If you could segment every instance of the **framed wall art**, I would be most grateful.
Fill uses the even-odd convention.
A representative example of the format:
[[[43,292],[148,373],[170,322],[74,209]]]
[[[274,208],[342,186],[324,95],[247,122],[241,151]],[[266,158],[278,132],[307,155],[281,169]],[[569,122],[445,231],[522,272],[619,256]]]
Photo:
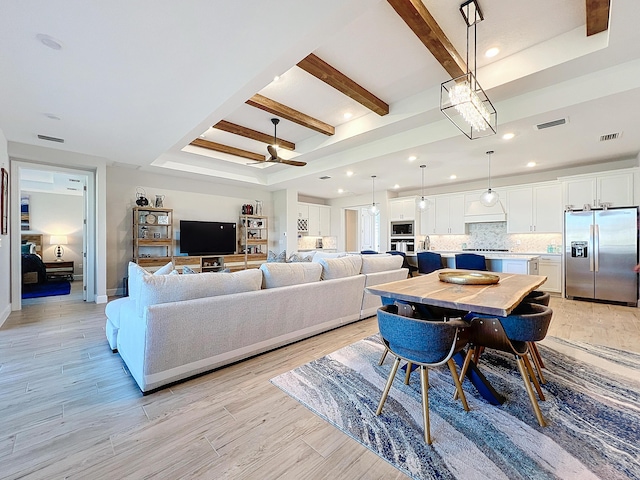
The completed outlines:
[[[0,209],[1,213],[0,224],[0,234],[5,236],[8,232],[8,221],[9,219],[8,214],[9,210],[8,205],[8,199],[9,181],[8,172],[5,168],[1,168],[1,176],[0,199]]]

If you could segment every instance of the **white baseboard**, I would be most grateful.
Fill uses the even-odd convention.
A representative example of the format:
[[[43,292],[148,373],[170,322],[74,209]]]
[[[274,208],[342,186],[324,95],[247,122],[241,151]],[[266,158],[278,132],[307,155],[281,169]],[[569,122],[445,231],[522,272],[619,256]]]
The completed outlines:
[[[96,299],[95,303],[98,304],[103,304],[108,302],[108,296],[106,295],[96,295]]]
[[[9,303],[2,313],[0,315],[0,328],[8,318],[12,310],[11,309],[11,303]]]

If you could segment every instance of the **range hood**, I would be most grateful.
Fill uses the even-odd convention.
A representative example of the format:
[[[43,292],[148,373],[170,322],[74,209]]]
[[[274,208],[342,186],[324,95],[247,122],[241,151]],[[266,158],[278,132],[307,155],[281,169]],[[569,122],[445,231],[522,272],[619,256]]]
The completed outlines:
[[[506,215],[505,210],[501,202],[499,201],[493,206],[489,207],[482,205],[480,201],[474,201],[467,204],[465,212],[464,221],[466,223],[504,222],[506,221]]]

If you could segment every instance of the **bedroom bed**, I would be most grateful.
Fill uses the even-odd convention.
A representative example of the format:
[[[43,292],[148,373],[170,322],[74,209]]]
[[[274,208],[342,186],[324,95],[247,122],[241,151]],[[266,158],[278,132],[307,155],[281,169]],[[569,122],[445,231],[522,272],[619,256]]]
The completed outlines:
[[[43,234],[22,234],[21,239],[22,285],[28,285],[45,283],[47,280],[46,267],[42,260]]]

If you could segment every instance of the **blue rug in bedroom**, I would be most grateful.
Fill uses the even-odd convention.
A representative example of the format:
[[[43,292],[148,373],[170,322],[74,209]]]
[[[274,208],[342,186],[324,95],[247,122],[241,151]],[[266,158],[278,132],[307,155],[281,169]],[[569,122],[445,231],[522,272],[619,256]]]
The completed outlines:
[[[70,294],[71,288],[71,283],[67,280],[63,280],[61,281],[51,281],[40,284],[23,285],[22,295],[22,299],[66,295]]]

